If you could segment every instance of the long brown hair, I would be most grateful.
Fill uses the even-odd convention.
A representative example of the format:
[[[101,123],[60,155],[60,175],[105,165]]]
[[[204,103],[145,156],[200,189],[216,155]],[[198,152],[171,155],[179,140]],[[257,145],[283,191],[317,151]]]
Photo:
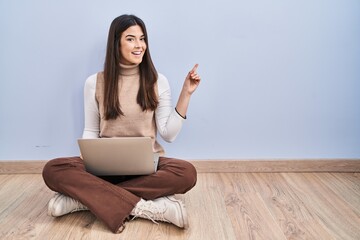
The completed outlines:
[[[158,77],[157,72],[151,58],[146,28],[144,22],[139,18],[133,15],[121,15],[113,20],[110,26],[108,37],[107,47],[104,68],[104,110],[105,120],[115,119],[120,116],[124,115],[120,107],[120,104],[118,96],[118,81],[120,70],[120,61],[121,55],[120,51],[121,47],[120,42],[121,36],[124,31],[130,27],[136,25],[140,26],[143,31],[147,48],[144,54],[142,62],[139,64],[140,72],[140,85],[137,97],[137,102],[141,107],[143,111],[150,110],[155,110],[158,104],[158,101],[155,90],[155,85]]]

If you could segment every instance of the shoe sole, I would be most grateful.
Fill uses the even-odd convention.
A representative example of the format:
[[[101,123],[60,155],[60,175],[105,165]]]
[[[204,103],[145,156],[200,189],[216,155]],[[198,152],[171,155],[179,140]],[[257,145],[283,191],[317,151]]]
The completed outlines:
[[[167,196],[166,198],[173,202],[176,202],[180,207],[181,214],[182,212],[184,226],[183,227],[184,229],[188,229],[189,228],[189,224],[186,210],[185,206],[182,201],[177,199],[173,197]]]

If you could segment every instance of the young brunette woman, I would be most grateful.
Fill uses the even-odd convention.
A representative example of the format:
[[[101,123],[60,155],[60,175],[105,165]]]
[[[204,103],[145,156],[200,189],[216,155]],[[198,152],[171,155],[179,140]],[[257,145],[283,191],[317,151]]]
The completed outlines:
[[[104,67],[104,71],[91,76],[86,80],[84,92],[85,106],[85,123],[83,138],[99,138],[147,136],[152,138],[153,144],[153,151],[162,155],[159,160],[157,172],[151,175],[131,177],[123,176],[117,176],[109,178],[92,175],[86,171],[81,157],[60,158],[49,161],[43,169],[43,177],[46,184],[51,190],[57,192],[48,205],[48,213],[52,216],[57,217],[76,211],[89,210],[101,220],[115,233],[121,232],[124,228],[124,223],[130,216],[143,218],[155,221],[169,222],[181,228],[188,228],[187,215],[183,203],[172,195],[186,193],[196,184],[197,174],[195,168],[188,162],[182,160],[163,157],[164,151],[161,145],[156,141],[157,131],[165,141],[172,142],[179,132],[185,119],[191,95],[196,89],[200,82],[200,78],[196,71],[198,64],[186,76],[176,107],[171,107],[171,98],[168,80],[156,70],[151,59],[146,28],[142,20],[133,15],[123,15],[114,19],[110,26]]]

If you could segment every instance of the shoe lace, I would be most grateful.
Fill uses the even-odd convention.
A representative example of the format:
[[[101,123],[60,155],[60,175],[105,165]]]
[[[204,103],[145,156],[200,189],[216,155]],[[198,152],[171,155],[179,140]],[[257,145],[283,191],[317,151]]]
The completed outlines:
[[[157,224],[159,223],[155,221],[157,220],[158,221],[169,222],[164,216],[166,209],[165,204],[163,207],[159,206],[152,201],[147,201],[143,203],[142,202],[141,206],[135,208],[134,215],[132,219],[130,220],[133,220],[138,217],[142,217],[150,220],[154,223]]]
[[[69,197],[67,197],[67,201],[72,205],[73,209],[71,212],[74,212],[82,210],[86,210],[89,209],[77,200],[73,199]]]

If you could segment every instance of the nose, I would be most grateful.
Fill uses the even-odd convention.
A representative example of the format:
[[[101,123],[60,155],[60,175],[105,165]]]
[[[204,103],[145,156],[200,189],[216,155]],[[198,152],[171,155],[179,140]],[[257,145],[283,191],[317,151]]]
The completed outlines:
[[[141,46],[141,41],[137,40],[135,42],[135,48],[140,48]]]

